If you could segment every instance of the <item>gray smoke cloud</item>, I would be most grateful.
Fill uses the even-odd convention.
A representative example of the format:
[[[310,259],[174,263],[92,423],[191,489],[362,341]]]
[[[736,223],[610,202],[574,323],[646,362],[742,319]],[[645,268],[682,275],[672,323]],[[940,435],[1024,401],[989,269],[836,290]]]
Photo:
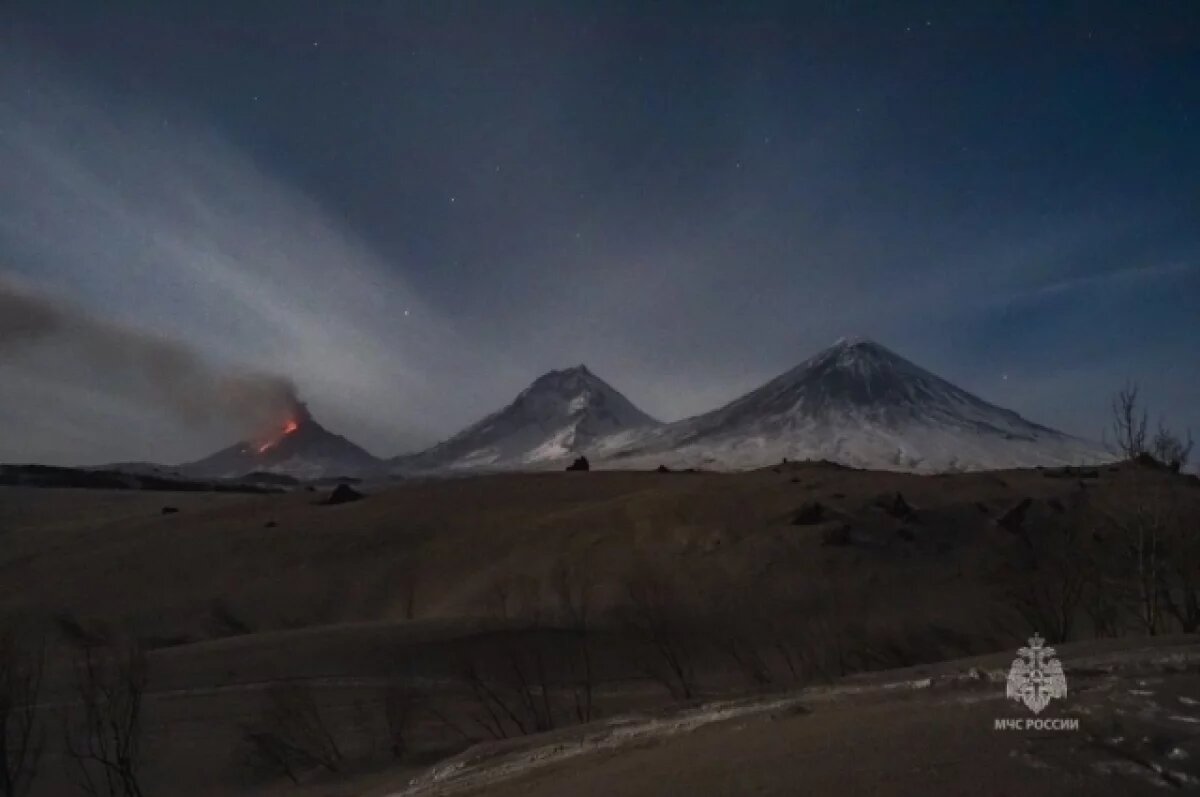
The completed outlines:
[[[186,343],[95,317],[70,304],[26,290],[0,277],[0,362],[19,357],[55,356],[69,358],[75,365],[104,376],[104,384],[121,397],[154,402],[185,423],[195,427],[220,421],[251,436],[296,414],[300,408],[294,384],[286,377],[247,369],[223,368],[202,356]]]

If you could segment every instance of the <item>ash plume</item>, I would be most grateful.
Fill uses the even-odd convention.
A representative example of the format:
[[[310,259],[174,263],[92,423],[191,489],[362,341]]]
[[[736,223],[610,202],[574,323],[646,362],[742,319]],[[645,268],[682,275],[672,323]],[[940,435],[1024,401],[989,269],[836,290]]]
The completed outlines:
[[[153,400],[189,426],[221,421],[235,426],[248,434],[256,434],[302,412],[294,384],[284,376],[243,369],[223,368],[206,359],[186,343],[101,319],[69,304],[25,290],[0,278],[0,363],[28,354],[64,355],[79,366],[105,375],[105,382],[115,393]]]

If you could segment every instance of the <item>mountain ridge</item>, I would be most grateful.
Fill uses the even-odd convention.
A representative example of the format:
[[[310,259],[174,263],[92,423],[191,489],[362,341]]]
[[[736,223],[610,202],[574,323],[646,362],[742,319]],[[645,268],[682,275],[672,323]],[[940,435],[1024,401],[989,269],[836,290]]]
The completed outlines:
[[[512,402],[469,426],[453,436],[423,451],[389,460],[394,471],[502,469],[556,465],[576,455],[585,454],[599,440],[636,429],[657,427],[659,422],[635,406],[621,393],[581,364],[570,368],[552,370],[538,377],[518,394]]]
[[[380,460],[352,442],[321,427],[301,403],[282,426],[264,440],[242,442],[172,470],[189,477],[237,478],[254,471],[287,474],[304,480],[334,476],[430,475],[561,468],[578,456],[586,456],[597,468],[697,468],[739,470],[769,466],[784,459],[829,461],[860,468],[926,472],[1091,464],[1111,458],[1097,445],[1034,422],[964,390],[867,337],[843,338],[761,385],[711,411],[666,424],[652,418],[584,364],[546,372],[527,385],[511,402],[425,450]]]

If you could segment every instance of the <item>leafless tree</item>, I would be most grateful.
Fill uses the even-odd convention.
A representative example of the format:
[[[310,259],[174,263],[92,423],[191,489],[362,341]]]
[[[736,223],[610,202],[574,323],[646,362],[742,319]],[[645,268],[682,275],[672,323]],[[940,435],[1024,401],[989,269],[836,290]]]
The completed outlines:
[[[1121,634],[1122,624],[1122,590],[1119,572],[1119,568],[1112,565],[1112,557],[1123,553],[1116,554],[1109,550],[1095,550],[1088,562],[1091,575],[1086,586],[1083,604],[1083,610],[1090,622],[1094,638],[1116,638]]]
[[[481,672],[478,662],[468,659],[462,667],[462,678],[470,690],[477,708],[469,715],[475,724],[493,739],[509,738],[515,732],[509,727],[514,728],[517,735],[523,735],[532,732],[504,698]]]
[[[1020,542],[1014,553],[1010,600],[1030,628],[1037,629],[1053,642],[1068,641],[1075,636],[1077,620],[1096,581],[1095,559],[1083,521],[1078,516],[1064,519],[1034,533],[1024,530],[1020,531]]]
[[[1165,610],[1177,620],[1183,633],[1195,633],[1200,630],[1200,538],[1193,531],[1186,534],[1177,534],[1172,537],[1173,546],[1164,579],[1163,600]]]
[[[97,797],[143,797],[140,779],[143,699],[147,681],[146,657],[141,647],[134,641],[116,647],[102,648],[91,646],[85,647],[76,666],[76,681],[79,709],[77,718],[68,717],[65,732],[65,750],[75,763],[80,785],[87,794]]]
[[[266,693],[266,704],[261,719],[256,725],[243,727],[243,737],[256,762],[287,776],[295,784],[306,771],[319,768],[334,773],[342,771],[344,758],[327,719],[321,711],[311,687],[300,683],[283,683],[271,687]]]
[[[460,656],[460,677],[472,696],[468,719],[488,737],[499,739],[545,731],[569,721],[588,722],[593,717],[595,676],[591,635],[593,580],[588,562],[563,558],[553,564],[544,582],[525,576],[494,581],[488,595],[492,611],[506,620],[524,619],[525,623],[521,629],[509,628],[499,636],[479,641]],[[543,596],[553,603],[552,611],[543,611]],[[459,727],[442,721],[461,735]]]
[[[1156,497],[1161,507],[1157,515],[1163,551],[1163,562],[1159,572],[1162,607],[1165,613],[1176,620],[1183,632],[1194,633],[1200,629],[1200,536],[1195,527],[1187,522],[1200,507],[1194,499],[1188,504],[1188,495],[1169,481],[1159,489]]]
[[[307,767],[297,759],[296,753],[278,734],[253,726],[244,726],[241,730],[249,765],[256,769],[261,768],[271,772],[283,774],[296,785],[300,783],[299,777]]]
[[[696,637],[686,620],[684,608],[674,587],[661,572],[644,566],[628,578],[625,583],[628,605],[626,613],[626,625],[648,648],[650,655],[644,663],[646,673],[665,687],[675,699],[683,701],[690,700],[696,695],[697,685],[695,669],[696,651]]]
[[[511,639],[491,645],[478,647],[463,661],[462,679],[471,692],[476,707],[470,718],[488,735],[497,740],[553,729],[556,715],[553,704],[553,692],[544,651],[535,639],[521,645]]]
[[[770,594],[765,586],[753,591],[738,590],[734,579],[727,574],[718,577],[721,587],[711,592],[703,602],[703,626],[716,653],[726,658],[742,676],[750,688],[768,687],[776,681],[776,674],[771,664],[771,653],[785,641],[779,632],[783,630],[771,622],[771,614],[784,609],[781,605],[769,606],[778,596]],[[785,662],[792,667],[790,657],[785,657]]]
[[[761,639],[752,628],[740,628],[734,625],[724,625],[714,633],[713,642],[718,651],[730,659],[751,687],[758,688],[769,686],[774,683],[775,677],[769,662],[764,654],[765,650]]]
[[[1167,596],[1164,588],[1170,569],[1168,537],[1175,510],[1170,487],[1157,481],[1157,476],[1148,475],[1138,486],[1131,499],[1111,503],[1102,509],[1102,529],[1115,545],[1114,555],[1107,560],[1111,575],[1108,583],[1117,587],[1119,597],[1140,629],[1149,636],[1161,632],[1167,606]]]
[[[1182,436],[1167,428],[1164,421],[1160,419],[1157,430],[1151,445],[1151,452],[1155,459],[1168,466],[1171,470],[1178,472],[1185,468],[1189,460],[1193,445],[1191,431],[1187,430]]]
[[[1114,438],[1111,444],[1123,458],[1130,459],[1147,452],[1147,430],[1148,418],[1146,410],[1139,403],[1139,386],[1134,382],[1128,382],[1111,400],[1111,430]]]
[[[20,797],[29,793],[36,776],[44,748],[45,730],[39,716],[37,703],[40,695],[45,662],[44,647],[40,642],[27,647],[19,634],[11,631],[0,635],[0,797]]]

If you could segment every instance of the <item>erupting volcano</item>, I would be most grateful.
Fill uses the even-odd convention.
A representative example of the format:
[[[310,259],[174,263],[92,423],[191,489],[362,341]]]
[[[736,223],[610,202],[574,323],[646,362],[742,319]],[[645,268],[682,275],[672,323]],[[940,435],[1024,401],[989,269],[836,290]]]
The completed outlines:
[[[297,420],[289,419],[283,425],[280,433],[264,442],[259,446],[258,451],[261,454],[266,452],[277,444],[285,437],[294,433],[300,428]]]
[[[208,478],[238,478],[253,472],[269,472],[280,473],[303,479],[311,479],[335,476],[364,476],[379,470],[380,461],[363,449],[345,438],[330,432],[314,420],[304,404],[297,402],[290,415],[269,433],[252,441],[241,442],[200,460],[180,466],[181,472],[188,476]]]

